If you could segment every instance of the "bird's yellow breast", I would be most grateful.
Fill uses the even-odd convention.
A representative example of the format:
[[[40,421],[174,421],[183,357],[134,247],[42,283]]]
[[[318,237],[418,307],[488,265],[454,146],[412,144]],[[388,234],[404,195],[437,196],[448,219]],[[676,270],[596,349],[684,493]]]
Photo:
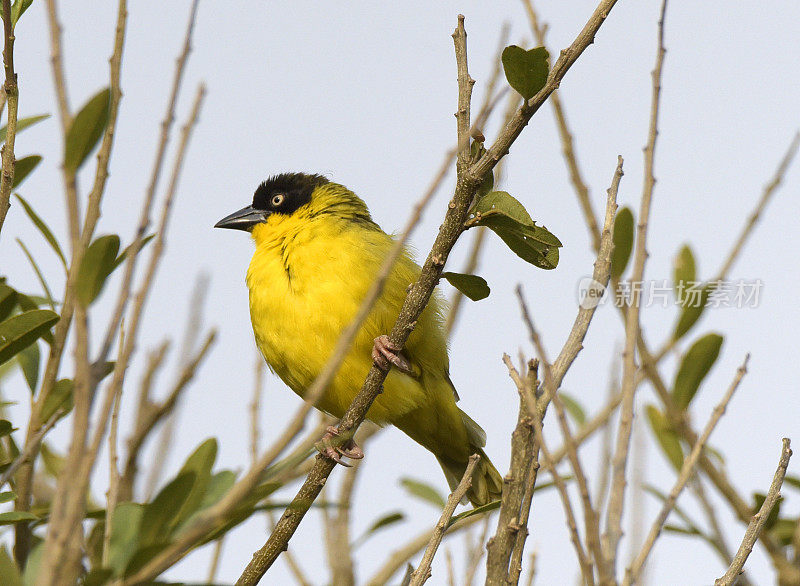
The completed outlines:
[[[329,358],[341,333],[353,319],[393,243],[392,239],[374,226],[330,215],[300,217],[275,215],[253,229],[256,249],[247,273],[252,323],[257,344],[268,364],[290,388],[302,396]],[[361,386],[371,365],[370,353],[374,337],[390,331],[402,304],[408,286],[417,279],[419,269],[405,254],[395,267],[376,306],[361,329],[336,377],[318,404],[320,408],[340,417]],[[384,392],[369,411],[369,418],[377,421],[387,421],[428,401],[424,387],[416,378],[392,370],[384,385]],[[439,370],[446,377],[447,360],[446,345],[439,328],[426,325],[432,320],[439,320],[439,311],[436,301],[424,315],[406,347],[413,355],[420,354],[422,362],[416,361],[421,372]]]

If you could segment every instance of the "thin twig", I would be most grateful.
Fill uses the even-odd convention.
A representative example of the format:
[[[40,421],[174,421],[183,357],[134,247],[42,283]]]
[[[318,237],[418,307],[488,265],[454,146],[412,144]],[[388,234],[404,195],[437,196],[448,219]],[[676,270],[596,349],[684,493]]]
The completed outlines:
[[[108,567],[109,560],[112,523],[112,518],[118,502],[120,483],[120,473],[118,467],[118,437],[119,415],[121,400],[121,393],[118,393],[115,398],[112,413],[108,438],[109,460],[109,487],[107,493],[107,499],[102,553],[103,567]],[[124,336],[124,328],[120,333],[120,344]]]
[[[365,583],[366,586],[383,586],[389,582],[394,574],[407,565],[408,561],[425,548],[429,542],[433,531],[429,529],[422,532],[397,549]],[[485,519],[482,515],[475,515],[456,522],[447,531],[446,536],[451,536]]]
[[[477,454],[473,454],[470,458],[464,474],[460,482],[450,495],[439,520],[434,529],[421,561],[417,568],[412,574],[409,586],[422,586],[431,575],[431,566],[433,559],[446,531],[455,509],[472,484],[472,473],[481,457]]]
[[[630,586],[635,583],[656,541],[669,514],[675,505],[678,497],[694,471],[701,453],[716,425],[725,412],[728,404],[747,371],[748,355],[738,369],[734,379],[723,398],[713,411],[711,416],[702,433],[694,445],[689,457],[685,459],[676,482],[662,506],[639,553],[628,568],[623,582],[623,586]]]
[[[587,543],[595,562],[601,583],[613,581],[613,576],[603,575],[607,568],[600,545],[600,527],[598,510],[593,506],[586,476],[578,455],[576,442],[569,425],[563,404],[552,385],[552,372],[546,352],[528,311],[520,285],[516,291],[522,310],[523,317],[545,373],[544,381],[546,396],[552,396],[557,418],[567,450],[567,456],[577,482],[583,508],[584,527]],[[610,200],[609,205],[612,209],[616,207],[616,202]]]
[[[175,71],[165,114],[160,126],[160,134],[148,185],[142,205],[138,224],[126,263],[126,267],[113,313],[106,330],[106,334],[97,361],[104,361],[111,349],[117,328],[124,314],[130,295],[136,263],[143,239],[150,222],[150,214],[155,198],[157,185],[166,159],[165,154],[175,117],[175,111],[183,80],[186,65],[191,49],[191,43],[199,0],[193,0],[185,33],[182,50],[176,61]]]
[[[1,230],[10,205],[10,197],[14,179],[16,162],[14,154],[15,141],[17,126],[18,104],[18,93],[17,78],[14,69],[13,55],[15,38],[13,29],[10,0],[2,0],[4,41],[3,58],[5,74],[4,91],[8,101],[8,112],[5,143],[2,149],[2,177],[0,181],[0,230]]]
[[[527,385],[513,365],[509,356],[505,353],[503,360],[507,367],[511,378],[517,387],[519,393],[525,396],[525,400],[528,405],[534,405],[533,409],[540,411],[532,413],[531,418],[542,458],[542,462],[546,469],[550,472],[562,502],[562,506],[567,520],[567,525],[572,543],[577,555],[584,581],[589,586],[594,586],[595,582],[592,562],[583,545],[578,531],[576,519],[566,487],[566,483],[553,463],[552,457],[545,440],[541,418],[541,410],[536,407],[537,402],[533,390]],[[552,375],[546,377],[548,386],[552,384]]]
[[[608,574],[613,576],[617,557],[617,549],[622,533],[621,526],[626,484],[626,470],[634,411],[636,384],[636,369],[635,358],[636,342],[640,335],[640,325],[639,321],[641,289],[635,285],[642,282],[647,255],[646,246],[648,223],[655,180],[654,175],[654,158],[658,124],[662,67],[665,53],[664,44],[664,19],[667,2],[663,0],[658,27],[658,47],[655,67],[652,73],[653,80],[649,132],[644,154],[644,183],[640,207],[636,238],[634,260],[631,281],[633,285],[626,316],[626,337],[623,358],[622,392],[623,398],[612,466],[612,482],[606,519],[606,531],[603,538],[604,557],[610,565]]]
[[[732,563],[723,576],[715,581],[715,586],[733,586],[753,548],[755,542],[758,536],[762,531],[770,513],[780,497],[780,491],[792,453],[789,438],[783,438],[781,454],[778,466],[769,490],[763,503],[758,512],[754,515],[749,523],[742,542]]]
[[[782,183],[789,166],[800,148],[800,132],[796,132],[788,148],[778,166],[772,178],[765,186],[761,197],[755,208],[751,213],[743,229],[725,261],[719,271],[715,280],[723,280],[738,257],[744,245],[757,224],[764,210],[774,194]]]

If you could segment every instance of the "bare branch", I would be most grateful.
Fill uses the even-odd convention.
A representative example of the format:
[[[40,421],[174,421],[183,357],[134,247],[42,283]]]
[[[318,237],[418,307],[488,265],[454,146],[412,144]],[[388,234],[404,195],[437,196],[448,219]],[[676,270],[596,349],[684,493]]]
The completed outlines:
[[[630,586],[635,583],[669,514],[675,505],[678,497],[694,471],[701,453],[716,425],[724,413],[730,400],[747,371],[748,355],[737,371],[735,378],[721,401],[715,408],[701,435],[695,443],[689,457],[685,459],[677,480],[669,494],[653,524],[640,552],[627,570],[623,584],[625,586]]]
[[[780,497],[780,491],[792,453],[790,446],[790,439],[783,437],[781,455],[776,472],[764,502],[758,512],[754,515],[749,523],[742,542],[731,565],[723,576],[715,581],[715,586],[732,586],[741,572],[758,536],[762,531],[769,515]]]
[[[458,485],[450,495],[440,518],[433,531],[432,535],[419,566],[412,574],[409,586],[422,586],[431,575],[431,566],[433,559],[446,531],[455,509],[471,485],[472,481],[472,473],[481,457],[477,454],[473,454],[470,458],[464,474]],[[463,16],[459,20],[463,24]]]
[[[635,357],[636,343],[641,334],[639,321],[641,289],[633,286],[626,314],[626,337],[623,359],[622,389],[623,399],[612,467],[612,482],[606,520],[606,531],[603,538],[604,556],[611,566],[609,574],[614,575],[618,544],[622,534],[621,526],[626,482],[626,470],[633,419],[636,386],[636,370]],[[654,175],[654,159],[656,140],[658,132],[658,115],[660,102],[661,74],[665,52],[663,40],[664,36],[664,19],[667,2],[663,0],[658,28],[658,47],[655,67],[652,73],[653,81],[649,133],[644,158],[644,183],[640,207],[631,284],[642,282],[647,255],[646,244],[648,223],[655,180]]]
[[[10,205],[10,196],[14,180],[16,163],[14,150],[17,126],[18,104],[18,93],[17,78],[14,68],[13,53],[15,40],[12,21],[10,0],[2,0],[4,43],[3,58],[5,74],[4,91],[8,101],[8,113],[5,144],[2,148],[2,177],[0,181],[0,230],[1,230]]]

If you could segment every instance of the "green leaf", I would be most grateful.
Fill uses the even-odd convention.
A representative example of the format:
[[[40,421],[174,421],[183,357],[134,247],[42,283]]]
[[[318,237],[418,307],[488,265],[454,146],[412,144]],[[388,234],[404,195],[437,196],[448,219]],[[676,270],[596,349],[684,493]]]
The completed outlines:
[[[23,586],[22,578],[16,564],[8,552],[5,545],[1,545],[0,548],[0,583],[6,586]]]
[[[723,337],[717,334],[712,333],[704,336],[697,340],[686,353],[682,360],[674,382],[672,394],[675,405],[678,409],[685,410],[696,394],[700,385],[717,359],[723,342]]]
[[[796,489],[800,490],[800,477],[795,476],[786,474],[784,481],[784,485],[790,486]]]
[[[443,509],[446,503],[445,499],[437,490],[427,483],[408,477],[402,477],[400,481],[401,486],[411,495],[434,506],[439,510]]]
[[[23,197],[18,194],[14,194],[20,202],[28,216],[49,244],[61,261],[62,265],[66,268],[67,264],[65,256],[57,240],[49,228]]]
[[[23,522],[34,521],[39,519],[38,516],[28,511],[7,511],[9,512],[0,513],[0,525],[8,525]]]
[[[189,497],[197,476],[194,472],[181,473],[164,487],[151,502],[146,505],[141,523],[140,538],[140,546],[144,547],[168,542],[170,535],[168,530],[184,505]]]
[[[50,114],[44,114],[18,119],[17,122],[16,132],[18,133],[27,128],[37,123],[50,117]],[[3,126],[0,130],[0,143],[5,143],[7,134],[7,126]]]
[[[71,411],[73,407],[73,381],[69,379],[59,379],[53,386],[44,401],[41,415],[42,421],[48,421],[59,409],[63,409],[63,414],[58,418],[62,417]]]
[[[66,134],[64,158],[64,167],[67,172],[76,172],[89,156],[100,140],[108,123],[110,112],[110,90],[105,88],[92,97],[81,109],[73,120]]]
[[[16,357],[22,370],[27,383],[32,393],[34,393],[37,387],[39,374],[40,354],[38,343],[34,343],[18,353]]]
[[[537,94],[545,85],[549,70],[549,52],[543,47],[526,50],[514,44],[505,48],[501,58],[506,78],[511,86],[527,100]]]
[[[106,568],[94,568],[88,572],[81,582],[81,586],[102,586],[110,581],[114,574],[113,570]]]
[[[4,321],[11,313],[17,303],[17,292],[12,288],[4,283],[0,283],[0,322]]]
[[[55,303],[49,287],[38,265],[29,251],[20,238],[16,238],[16,241],[23,251],[27,259],[31,265],[43,289],[48,303],[53,311],[55,311]]]
[[[9,421],[4,419],[0,419],[0,437],[4,437],[10,435],[14,430],[12,423]]]
[[[66,457],[52,450],[47,442],[42,442],[41,449],[42,462],[47,473],[53,477],[57,478],[66,465]]]
[[[121,264],[124,262],[128,255],[130,250],[132,249],[133,243],[125,248],[119,255],[114,262],[111,269],[112,272]],[[140,253],[144,248],[155,236],[155,234],[150,234],[142,239],[139,249]]]
[[[506,192],[494,191],[479,199],[470,210],[470,217],[465,224],[467,228],[480,225],[489,227],[504,241],[509,248],[524,260],[540,268],[552,269],[557,266],[559,257],[558,248],[562,246],[561,242],[544,227],[536,226],[527,211],[521,203]]]
[[[561,391],[559,391],[558,395],[563,403],[568,414],[575,420],[577,424],[582,426],[586,420],[586,414],[584,409],[581,404],[570,395]]]
[[[55,312],[48,310],[35,309],[20,313],[0,323],[0,364],[5,362],[33,343],[46,332],[58,321],[59,317]]]
[[[16,160],[14,178],[12,188],[15,188],[23,182],[26,177],[30,174],[41,161],[42,157],[38,155],[32,155]]]
[[[108,561],[108,566],[114,571],[114,575],[119,577],[123,575],[125,570],[139,545],[139,534],[144,514],[145,506],[137,503],[123,502],[115,507],[112,514]]]
[[[771,510],[765,522],[764,527],[766,530],[770,530],[777,523],[783,498],[779,496],[775,504]],[[754,510],[758,511],[764,503],[766,499],[766,495],[762,493],[753,493],[754,503]]]
[[[372,536],[379,531],[404,520],[406,516],[401,512],[396,511],[386,514],[374,521],[361,536],[354,540],[351,546],[352,549],[358,548]]]
[[[783,547],[791,545],[798,527],[798,519],[778,519],[772,528],[770,532],[778,541]]]
[[[201,503],[198,510],[202,510],[215,504],[229,491],[234,484],[236,479],[236,475],[233,471],[227,470],[223,470],[211,476],[208,483]]]
[[[84,307],[88,307],[99,295],[108,277],[113,270],[119,249],[120,241],[117,235],[106,235],[97,238],[89,246],[80,264],[76,286],[77,297]]]
[[[487,513],[500,508],[501,500],[497,500],[461,513],[452,517],[451,518],[447,525],[448,529],[456,523],[460,521],[476,515]]]
[[[218,446],[216,438],[209,438],[200,444],[188,458],[178,473],[178,476],[192,472],[195,476],[192,488],[184,503],[175,516],[168,529],[170,533],[183,521],[187,519],[201,507],[211,476],[211,471],[217,455]]]
[[[12,20],[12,30],[14,26],[15,27],[19,19],[25,11],[29,8],[33,1],[34,0],[16,0],[11,8]]]
[[[452,285],[471,300],[476,301],[489,297],[490,289],[486,281],[481,276],[450,272],[443,272],[441,275]]]
[[[673,340],[678,340],[686,334],[700,318],[708,302],[711,295],[716,288],[716,284],[706,284],[704,285],[685,288],[680,294],[676,289],[676,295],[681,298],[680,304],[681,312],[673,334]]]
[[[15,492],[11,491],[3,491],[5,492],[0,492],[0,503],[4,503],[13,501],[15,500],[17,496]]]
[[[673,283],[678,303],[683,304],[686,288],[695,284],[697,279],[696,263],[695,258],[691,249],[688,245],[684,245],[674,259],[673,268]]]
[[[647,405],[646,412],[652,430],[661,447],[668,459],[678,471],[683,467],[684,455],[678,435],[670,428],[666,418],[655,405]]]
[[[634,235],[634,218],[632,210],[627,206],[622,208],[617,212],[614,225],[613,238],[613,242],[614,248],[612,253],[611,272],[612,278],[620,278],[624,272],[628,264],[633,247]]]

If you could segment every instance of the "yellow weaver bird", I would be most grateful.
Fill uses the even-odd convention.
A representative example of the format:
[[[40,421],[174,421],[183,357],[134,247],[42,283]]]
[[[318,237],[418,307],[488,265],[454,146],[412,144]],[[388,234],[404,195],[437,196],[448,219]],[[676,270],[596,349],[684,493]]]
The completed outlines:
[[[250,231],[256,247],[247,274],[251,319],[256,342],[270,369],[301,397],[327,362],[340,335],[354,317],[394,242],[372,219],[365,203],[347,188],[316,174],[286,173],[269,178],[256,189],[252,204],[222,219],[215,227]],[[456,405],[457,395],[449,376],[449,361],[443,323],[444,300],[437,291],[419,319],[402,352],[393,347],[387,336],[402,306],[408,286],[417,280],[421,270],[406,251],[395,265],[382,294],[355,339],[335,378],[314,406],[336,417],[341,417],[361,387],[373,362],[388,372],[383,389],[366,415],[377,424],[393,424],[436,456],[452,489],[464,475],[470,454],[481,455],[467,497],[477,507],[500,497],[502,478],[483,451],[485,431]],[[339,454],[354,458],[364,457],[360,449],[351,442],[339,448],[327,448],[324,453],[340,463]]]

